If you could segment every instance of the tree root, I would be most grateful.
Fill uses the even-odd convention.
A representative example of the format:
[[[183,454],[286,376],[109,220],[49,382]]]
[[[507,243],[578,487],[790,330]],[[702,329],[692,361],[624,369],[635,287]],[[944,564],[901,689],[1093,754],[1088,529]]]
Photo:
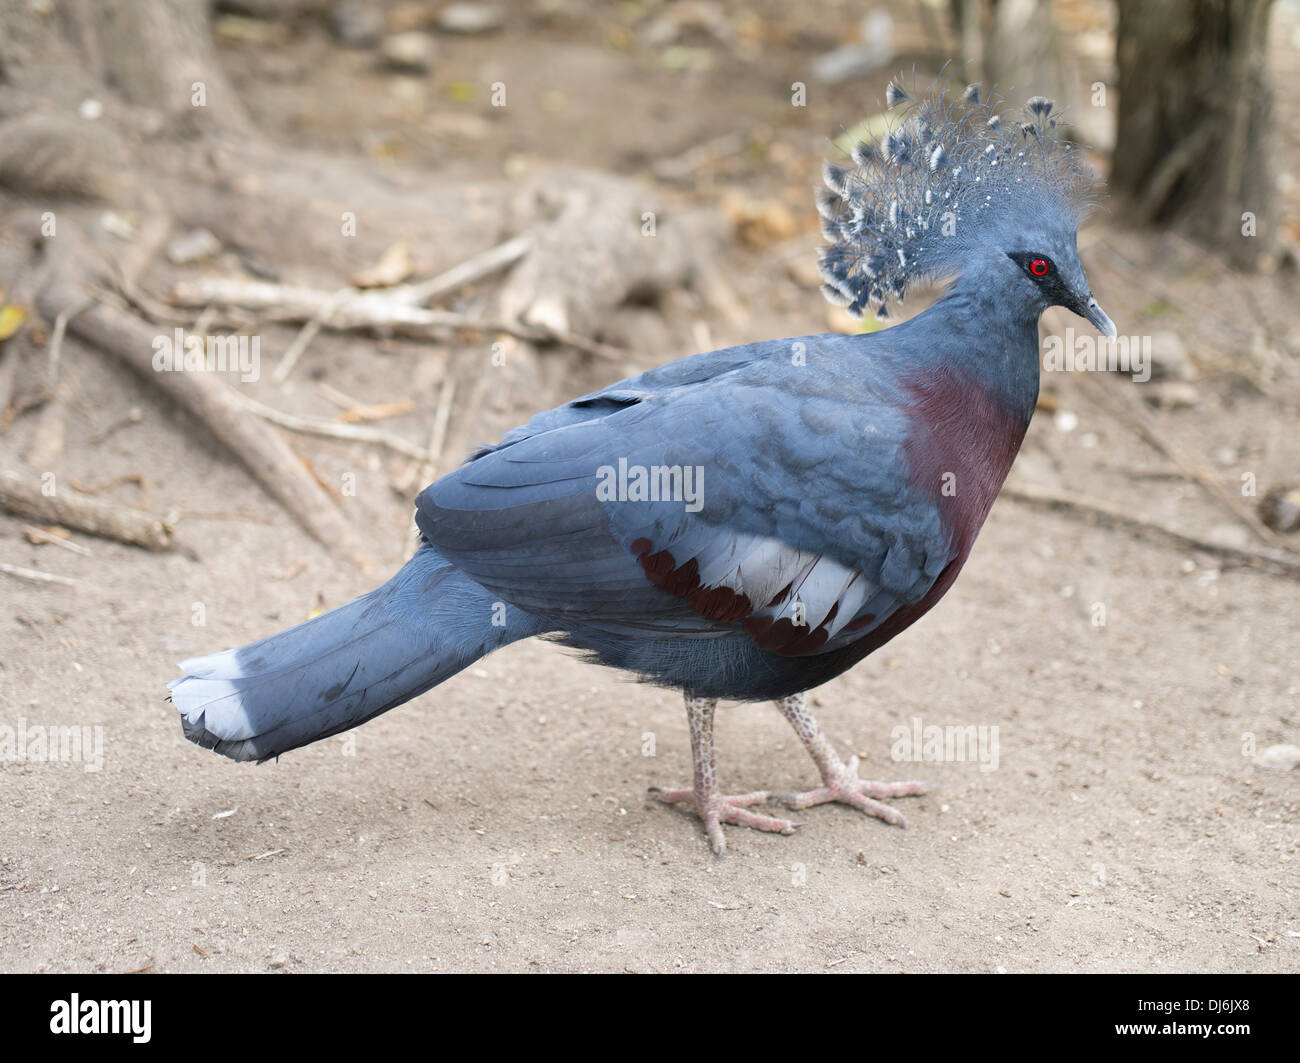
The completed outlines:
[[[362,565],[368,556],[357,534],[280,435],[248,411],[219,376],[205,372],[159,372],[152,367],[154,328],[114,307],[99,303],[81,310],[69,323],[69,331],[88,343],[112,355],[158,387],[211,431],[285,508],[297,523],[335,556]],[[71,254],[52,270],[48,282],[38,296],[38,306],[46,319],[56,319],[66,308],[82,306],[88,298],[89,284],[75,274]]]

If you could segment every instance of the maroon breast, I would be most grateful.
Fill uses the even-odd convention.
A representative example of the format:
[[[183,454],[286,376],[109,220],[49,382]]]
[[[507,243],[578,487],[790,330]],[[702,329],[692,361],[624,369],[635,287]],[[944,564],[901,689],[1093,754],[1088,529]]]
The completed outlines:
[[[956,578],[1016,456],[1028,425],[1028,416],[1017,413],[970,376],[947,368],[905,381],[911,430],[902,449],[911,484],[936,506],[949,537],[950,551],[947,563],[923,598],[899,608],[854,643],[834,651],[835,673],[849,667],[911,625],[937,603]],[[697,614],[721,623],[741,621],[760,648],[788,657],[816,654],[829,638],[826,628],[795,628],[787,618],[774,623],[770,619],[753,617],[754,603],[726,587],[702,588],[695,558],[680,560],[643,537],[631,546],[650,583],[688,602]],[[846,627],[850,632],[876,620],[873,615],[860,618]],[[768,604],[774,604],[788,592],[788,587]]]
[[[1029,423],[1028,417],[1014,411],[971,377],[948,368],[907,381],[913,430],[902,450],[910,470],[910,481],[933,501],[950,536],[950,559],[923,598],[901,607],[843,652],[842,667],[847,668],[889,641],[929,611],[950,588],[964,564],[1021,445]]]
[[[911,398],[909,413],[914,427],[902,450],[910,470],[910,482],[934,503],[950,536],[954,560],[964,561],[1013,463],[1028,426],[1028,417],[1008,407],[1005,401],[968,374],[945,368],[909,380],[905,386]]]

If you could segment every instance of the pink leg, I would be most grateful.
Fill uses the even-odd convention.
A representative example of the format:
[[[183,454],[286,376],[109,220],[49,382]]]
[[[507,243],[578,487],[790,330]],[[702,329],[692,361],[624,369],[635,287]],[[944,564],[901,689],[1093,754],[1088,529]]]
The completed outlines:
[[[796,824],[788,820],[770,817],[748,811],[746,807],[768,799],[768,792],[759,791],[741,795],[728,796],[718,793],[716,765],[713,744],[713,722],[717,699],[686,696],[685,700],[692,743],[695,787],[679,789],[651,789],[652,793],[663,803],[691,803],[704,824],[713,853],[720,856],[725,849],[725,841],[720,823],[726,823],[784,834],[793,834]]]
[[[847,765],[841,760],[808,708],[805,695],[801,693],[776,701],[777,706],[790,723],[817,765],[823,781],[822,787],[799,794],[785,795],[781,800],[791,809],[800,810],[819,804],[831,802],[844,803],[892,824],[905,827],[907,822],[901,813],[875,799],[922,795],[934,787],[931,783],[915,781],[885,783],[863,780],[858,777],[859,760],[856,755],[851,757]]]

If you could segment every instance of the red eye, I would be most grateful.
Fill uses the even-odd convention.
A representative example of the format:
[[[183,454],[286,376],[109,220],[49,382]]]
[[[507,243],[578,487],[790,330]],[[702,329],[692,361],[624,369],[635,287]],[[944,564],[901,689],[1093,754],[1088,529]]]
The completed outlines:
[[[1031,273],[1037,277],[1042,277],[1048,274],[1050,266],[1046,259],[1038,258],[1031,261],[1029,268]]]

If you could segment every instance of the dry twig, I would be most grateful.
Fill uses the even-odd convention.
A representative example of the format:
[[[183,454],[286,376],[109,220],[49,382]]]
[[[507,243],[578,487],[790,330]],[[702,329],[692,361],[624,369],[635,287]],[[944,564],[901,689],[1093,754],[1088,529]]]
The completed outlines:
[[[285,322],[319,321],[321,326],[336,330],[369,329],[418,338],[439,337],[449,331],[501,332],[536,343],[560,343],[606,359],[622,358],[622,351],[564,330],[501,319],[484,319],[442,310],[431,310],[392,296],[393,290],[344,289],[346,296],[305,287],[223,278],[206,278],[178,283],[172,287],[171,300],[180,305],[192,306],[212,304],[264,311],[270,319]]]
[[[0,562],[0,571],[19,578],[34,582],[53,583],[68,586],[79,586],[78,581],[55,575]]]
[[[351,441],[379,444],[409,457],[422,458],[425,452],[419,447],[399,437],[368,426],[294,415],[265,405],[240,392],[234,391],[236,400],[257,416],[271,423],[295,432]]]
[[[1142,517],[1125,512],[1107,504],[1071,494],[1051,491],[1025,485],[1005,485],[1001,492],[1002,496],[1042,508],[1093,517],[1103,524],[1129,531],[1141,537],[1222,557],[1257,569],[1300,579],[1300,557],[1286,552],[1223,544],[1185,533]]]

